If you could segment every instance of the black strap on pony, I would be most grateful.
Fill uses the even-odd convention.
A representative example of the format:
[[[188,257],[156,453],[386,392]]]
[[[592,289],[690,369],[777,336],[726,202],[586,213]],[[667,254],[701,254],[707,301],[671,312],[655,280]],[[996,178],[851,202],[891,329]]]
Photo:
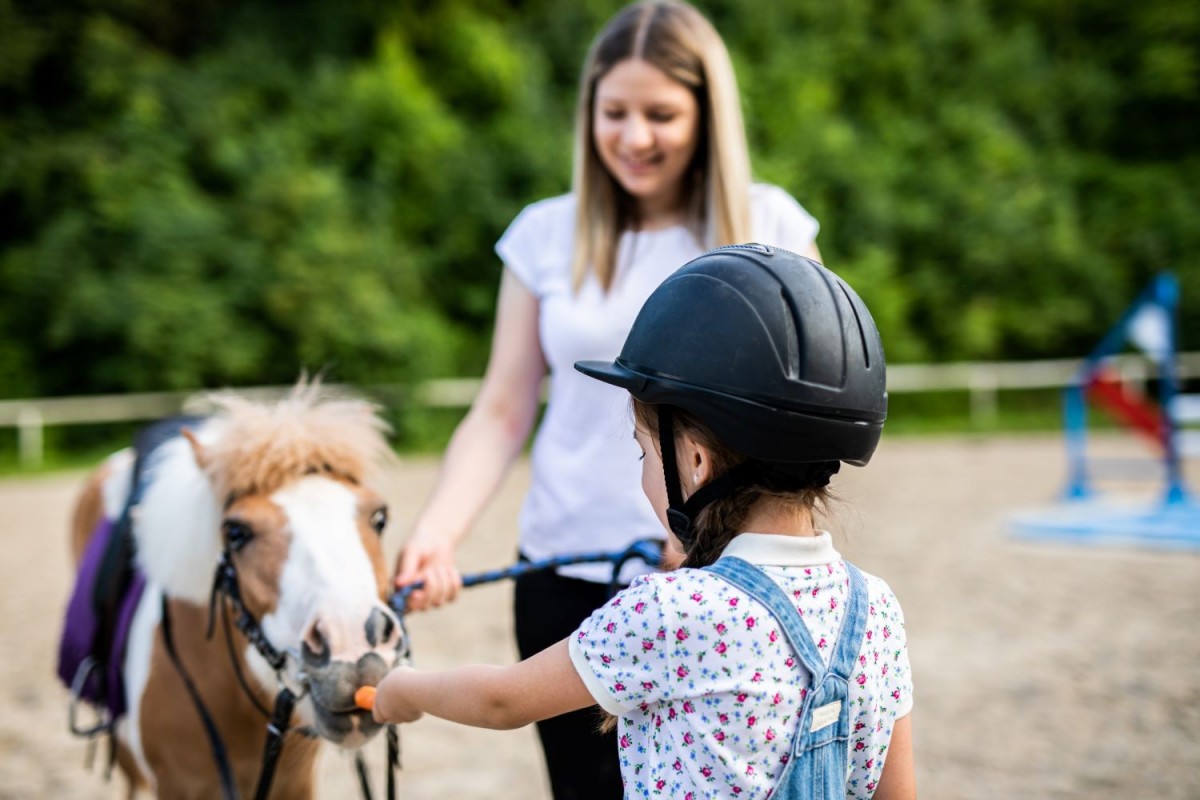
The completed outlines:
[[[161,612],[161,626],[165,647],[172,662],[184,683],[189,695],[202,721],[218,771],[223,799],[228,800],[235,800],[238,796],[225,746],[221,737],[189,674],[178,655],[173,640],[168,601],[165,594],[162,599]]]
[[[267,728],[268,734],[265,745],[258,785],[255,794],[255,800],[266,800],[272,783],[279,756],[282,751],[285,736],[290,726],[290,720],[297,697],[285,686],[276,697],[275,709]]]

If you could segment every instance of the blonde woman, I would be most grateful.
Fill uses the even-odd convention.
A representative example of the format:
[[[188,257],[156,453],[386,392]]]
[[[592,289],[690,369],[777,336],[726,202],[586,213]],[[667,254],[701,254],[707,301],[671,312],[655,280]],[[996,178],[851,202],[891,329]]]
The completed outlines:
[[[615,358],[643,302],[672,271],[714,246],[756,240],[819,259],[816,220],[781,188],[752,182],[736,83],[726,48],[711,24],[691,6],[672,0],[651,0],[626,7],[608,22],[591,45],[582,74],[576,121],[573,192],[531,204],[515,219],[495,247],[504,264],[491,352],[480,393],[449,443],[438,480],[399,557],[396,585],[422,580],[425,588],[412,594],[409,607],[422,610],[454,600],[461,586],[454,552],[519,455],[536,421],[543,379],[549,376],[549,400],[532,449],[532,481],[519,519],[521,556],[533,560],[597,549],[618,550],[639,539],[664,536],[653,509],[642,492],[626,393],[582,376],[571,367],[578,360]],[[583,565],[520,578],[515,589],[516,634],[521,657],[527,657],[562,639],[607,599],[608,569],[603,565]],[[614,735],[598,733],[594,711],[583,710],[538,723],[555,799],[620,796],[622,790]],[[619,578],[627,584],[643,566],[630,564]]]

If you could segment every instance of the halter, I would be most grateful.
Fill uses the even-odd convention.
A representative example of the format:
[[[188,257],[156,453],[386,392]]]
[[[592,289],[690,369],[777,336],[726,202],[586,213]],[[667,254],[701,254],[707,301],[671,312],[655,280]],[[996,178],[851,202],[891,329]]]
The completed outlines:
[[[227,647],[236,677],[245,694],[268,721],[262,764],[254,797],[258,800],[266,800],[286,737],[291,729],[290,720],[296,703],[308,693],[307,679],[303,671],[298,672],[298,685],[290,686],[286,669],[289,653],[276,648],[268,641],[259,621],[246,607],[241,597],[236,569],[227,544],[217,563],[210,595],[206,638],[212,638],[219,602]],[[178,655],[173,642],[167,598],[164,593],[161,607],[163,636],[167,652],[184,683],[189,695],[201,718],[217,768],[224,800],[237,800],[238,795],[225,745],[191,678]],[[280,688],[271,712],[265,708],[247,682],[237,658],[230,626],[229,610],[234,612],[234,624],[273,670]],[[388,752],[387,797],[391,800],[395,797],[395,771],[399,766],[399,740],[394,725],[387,725],[386,736]],[[355,757],[355,765],[364,799],[371,800],[372,796],[363,757],[360,750]],[[408,659],[407,636],[403,636],[401,658]],[[310,737],[316,735],[306,728],[296,731]]]

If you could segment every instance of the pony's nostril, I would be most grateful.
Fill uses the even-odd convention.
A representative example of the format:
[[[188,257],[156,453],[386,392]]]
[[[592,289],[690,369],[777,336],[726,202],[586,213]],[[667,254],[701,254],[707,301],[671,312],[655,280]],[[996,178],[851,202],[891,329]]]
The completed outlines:
[[[325,666],[330,662],[331,650],[327,640],[320,630],[320,625],[318,620],[310,626],[303,639],[301,649],[303,659],[307,665],[317,667]]]
[[[399,627],[390,611],[377,607],[370,612],[365,625],[365,632],[367,640],[371,647],[376,647],[389,644]]]

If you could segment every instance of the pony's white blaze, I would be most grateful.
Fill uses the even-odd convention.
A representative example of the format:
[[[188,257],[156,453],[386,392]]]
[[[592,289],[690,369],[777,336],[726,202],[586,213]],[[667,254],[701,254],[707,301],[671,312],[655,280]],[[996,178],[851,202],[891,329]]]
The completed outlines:
[[[363,546],[357,521],[360,517],[355,494],[341,482],[314,475],[299,480],[274,493],[271,499],[288,517],[291,537],[287,559],[281,572],[277,608],[263,619],[263,628],[269,639],[279,642],[300,640],[311,625],[319,621],[320,631],[336,660],[343,656],[353,661],[374,648],[367,642],[365,624],[372,610],[380,605],[374,568]]]
[[[184,438],[175,438],[161,445],[154,453],[147,466],[153,477],[137,510],[134,525],[139,565],[151,581],[164,588],[168,595],[203,605],[208,601],[213,577],[211,569],[201,569],[197,565],[216,565],[220,552],[220,510],[210,482],[198,466],[191,445]],[[213,425],[206,425],[197,433],[203,438],[211,438]]]
[[[150,781],[153,792],[154,776],[145,757],[139,721],[143,697],[149,678],[155,633],[161,619],[161,592],[152,584],[147,586],[132,620],[127,645],[123,675],[128,708],[128,712],[119,722],[119,735],[129,748],[142,773]]]

